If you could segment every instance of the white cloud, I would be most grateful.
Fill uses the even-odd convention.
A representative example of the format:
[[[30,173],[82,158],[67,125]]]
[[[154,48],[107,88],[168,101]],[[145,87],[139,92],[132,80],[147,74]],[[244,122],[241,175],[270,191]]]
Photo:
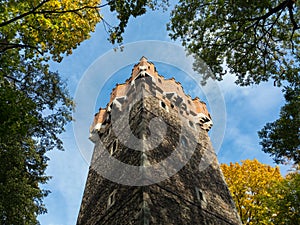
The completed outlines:
[[[280,108],[283,104],[283,97],[280,89],[273,86],[271,82],[265,83],[258,85],[246,87],[240,87],[234,84],[234,78],[229,76],[222,81],[220,85],[225,97],[227,114],[227,127],[224,142],[220,152],[219,153],[219,161],[225,163],[239,161],[243,159],[251,159],[256,158],[263,163],[275,165],[270,157],[261,150],[261,146],[259,144],[259,140],[257,132],[262,129],[266,122],[273,121],[278,118]],[[286,169],[283,170],[285,173]]]

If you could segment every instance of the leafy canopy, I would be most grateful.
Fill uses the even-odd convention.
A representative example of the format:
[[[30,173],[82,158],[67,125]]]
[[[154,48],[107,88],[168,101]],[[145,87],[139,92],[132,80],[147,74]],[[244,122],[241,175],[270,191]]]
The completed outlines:
[[[14,73],[10,74],[14,79],[5,78],[0,81],[0,107],[1,115],[0,122],[1,126],[0,131],[0,224],[37,224],[36,215],[47,212],[41,200],[50,192],[40,189],[40,184],[46,183],[49,177],[44,174],[47,164],[46,152],[55,148],[63,149],[62,142],[58,135],[62,133],[67,122],[71,121],[71,113],[73,104],[66,90],[57,73],[52,73],[48,71],[47,67],[42,65],[38,68],[33,68],[28,65],[22,65],[29,70],[24,73]]]
[[[43,197],[47,196],[48,192],[39,188],[39,183],[45,183],[49,178],[43,175],[46,165],[45,148],[37,144],[37,140],[32,139],[33,132],[37,132],[37,126],[39,125],[38,116],[35,111],[35,103],[22,93],[14,88],[9,82],[4,81],[0,83],[0,112],[1,110],[0,127],[0,220],[1,224],[36,224],[36,214],[45,212],[45,208],[41,201]]]
[[[168,0],[162,0],[160,4],[156,1],[137,0],[129,1],[119,0],[109,1],[101,6],[101,0],[78,0],[74,1],[68,0],[26,0],[19,2],[10,0],[6,1],[2,1],[0,7],[0,36],[0,52],[15,48],[22,49],[27,49],[24,54],[26,58],[31,58],[34,56],[33,52],[40,54],[49,53],[55,61],[61,61],[63,54],[71,54],[73,50],[83,41],[90,37],[90,33],[94,31],[97,23],[102,22],[108,34],[110,35],[109,40],[112,44],[116,43],[121,44],[123,40],[122,36],[128,23],[130,17],[136,17],[145,14],[148,8],[154,10],[160,7],[166,8],[168,5]],[[119,22],[116,26],[112,26],[109,22],[106,21],[100,13],[100,9],[104,7],[109,7],[110,11],[116,13],[116,18]]]
[[[65,125],[70,121],[73,107],[73,103],[64,84],[58,74],[49,71],[49,66],[45,63],[51,58],[59,62],[64,54],[68,54],[90,35],[101,18],[98,10],[93,5],[100,3],[95,1],[66,1],[46,0],[42,1],[31,0],[23,1],[1,1],[0,8],[0,107],[1,114],[0,125],[0,224],[37,224],[37,215],[46,212],[42,200],[49,192],[40,188],[40,184],[46,183],[49,178],[45,174],[48,158],[44,155],[48,151],[54,149],[64,149],[59,136],[64,130]],[[91,7],[84,6],[89,3]]]
[[[230,163],[230,165],[222,164],[221,167],[227,183],[235,202],[243,223],[249,225],[253,224],[280,225],[298,225],[300,221],[300,179],[299,166],[298,170],[288,173],[285,178],[281,177],[278,168],[273,168],[267,165],[260,163],[256,160],[243,160],[242,164],[236,163]]]
[[[4,52],[10,49],[14,49],[16,57],[19,55],[27,59],[31,59],[39,55],[47,54],[52,56],[54,60],[60,61],[63,53],[70,54],[81,42],[89,37],[91,31],[94,31],[96,25],[101,19],[97,6],[100,2],[97,0],[72,1],[68,0],[26,0],[24,1],[4,1],[0,6],[1,17],[0,18],[0,52]],[[19,52],[22,48],[23,52]],[[10,51],[10,55],[14,52]]]
[[[214,74],[213,79],[222,80],[224,76],[229,73],[236,75],[236,83],[243,86],[255,84],[272,79],[275,86],[283,86],[283,91],[286,101],[286,105],[282,107],[280,117],[277,121],[267,124],[259,133],[263,150],[273,156],[276,162],[281,163],[291,161],[297,164],[300,160],[299,156],[300,150],[300,121],[299,117],[300,107],[299,100],[300,78],[299,74],[300,66],[299,50],[300,46],[300,21],[299,1],[293,0],[268,0],[256,1],[234,0],[180,0],[172,12],[168,28],[172,39],[180,39],[189,53],[194,55],[196,59],[195,68],[203,77],[203,82],[210,78],[211,73],[206,73],[196,60],[200,58],[206,62]]]
[[[274,168],[268,165],[262,164],[255,159],[253,160],[243,160],[242,164],[236,163],[230,163],[230,165],[222,164],[221,167],[230,191],[234,200],[242,222],[244,224],[251,225],[258,224],[275,225],[272,221],[270,215],[274,214],[276,211],[268,205],[266,200],[270,197],[276,198],[280,195],[278,193],[274,193],[271,189],[277,182],[283,179],[281,175],[278,167]]]
[[[300,122],[300,86],[293,87],[285,87],[285,95],[286,103],[281,109],[280,114],[280,118],[275,121],[271,123],[267,123],[264,128],[260,131],[258,133],[261,140],[260,144],[262,145],[263,151],[270,154],[274,158],[275,162],[280,163],[285,163],[291,161],[298,163],[300,162]]]
[[[267,201],[270,207],[274,207],[275,213],[272,218],[272,222],[277,225],[296,225],[300,224],[300,175],[299,171],[287,174],[285,179],[275,185],[272,191],[276,194],[271,196]],[[279,198],[275,198],[276,195]]]
[[[297,53],[299,49],[299,28],[297,23],[300,17],[299,4],[296,0],[277,0],[273,1],[267,0],[259,1],[229,0],[203,0],[199,1],[191,0],[182,0],[174,9],[171,16],[171,21],[167,28],[170,30],[170,36],[174,39],[180,38],[183,44],[190,52],[203,59],[210,67],[219,81],[227,72],[237,75],[237,83],[241,85],[257,84],[270,78],[274,79],[276,85],[281,85],[284,80],[290,81],[299,71],[299,56]],[[225,63],[229,71],[223,71],[223,63]]]

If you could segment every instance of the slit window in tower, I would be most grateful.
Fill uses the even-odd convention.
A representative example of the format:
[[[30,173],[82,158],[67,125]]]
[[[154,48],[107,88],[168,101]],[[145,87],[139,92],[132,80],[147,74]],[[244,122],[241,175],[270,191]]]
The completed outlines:
[[[200,188],[196,187],[195,190],[196,190],[196,194],[198,201],[202,202],[206,202],[206,200],[203,192]]]
[[[111,146],[110,149],[110,155],[112,155],[116,152],[117,148],[118,145],[116,144],[118,144],[116,139]]]
[[[115,200],[116,190],[115,190],[109,195],[107,203],[107,208],[110,208],[115,202]]]

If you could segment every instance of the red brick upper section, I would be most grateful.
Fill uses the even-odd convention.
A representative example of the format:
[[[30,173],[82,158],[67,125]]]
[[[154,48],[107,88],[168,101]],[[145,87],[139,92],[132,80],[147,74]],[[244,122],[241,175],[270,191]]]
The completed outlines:
[[[94,125],[99,124],[103,123],[103,120],[104,122],[107,116],[107,112],[106,109],[104,109],[100,108],[98,113],[96,113],[96,116],[95,114],[93,125],[96,126]]]
[[[115,88],[113,89],[111,94],[110,101],[105,109],[100,108],[99,112],[95,116],[94,121],[92,127],[94,127],[98,124],[101,124],[106,118],[106,108],[110,106],[114,99],[125,96],[131,84],[141,73],[145,73],[153,78],[151,79],[156,83],[156,87],[163,91],[163,96],[169,93],[173,93],[180,97],[188,110],[193,112],[194,115],[201,115],[201,117],[205,117],[211,120],[210,115],[206,107],[206,104],[197,97],[193,99],[188,95],[184,91],[180,82],[176,82],[174,78],[166,79],[162,76],[158,74],[155,67],[153,63],[149,62],[145,57],[142,57],[139,62],[134,66],[132,70],[131,77],[126,80],[124,84],[117,84]],[[163,98],[162,94],[157,96]],[[167,105],[171,103],[166,102]]]

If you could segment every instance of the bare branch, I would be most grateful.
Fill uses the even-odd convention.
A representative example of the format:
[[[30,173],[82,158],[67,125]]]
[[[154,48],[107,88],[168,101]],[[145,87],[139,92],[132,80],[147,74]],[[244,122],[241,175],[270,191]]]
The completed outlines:
[[[103,21],[103,26],[106,33],[109,34],[109,30],[114,27],[108,23],[102,16],[101,18],[102,23]],[[108,26],[108,30],[107,28]]]

